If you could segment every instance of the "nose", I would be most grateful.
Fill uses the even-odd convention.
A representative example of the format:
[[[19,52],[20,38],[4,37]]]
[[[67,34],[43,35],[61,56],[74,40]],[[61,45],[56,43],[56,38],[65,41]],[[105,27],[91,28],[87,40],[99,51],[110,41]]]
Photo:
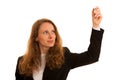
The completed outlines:
[[[49,39],[52,39],[53,38],[53,34],[51,33],[49,33]]]

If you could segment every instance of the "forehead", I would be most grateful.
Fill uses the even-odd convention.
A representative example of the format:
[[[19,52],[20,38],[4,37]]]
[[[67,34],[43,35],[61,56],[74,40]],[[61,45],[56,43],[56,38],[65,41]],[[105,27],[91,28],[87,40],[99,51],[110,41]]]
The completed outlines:
[[[43,30],[50,29],[48,30],[53,29],[54,29],[54,27],[52,23],[48,22],[45,22],[41,24],[39,30]]]

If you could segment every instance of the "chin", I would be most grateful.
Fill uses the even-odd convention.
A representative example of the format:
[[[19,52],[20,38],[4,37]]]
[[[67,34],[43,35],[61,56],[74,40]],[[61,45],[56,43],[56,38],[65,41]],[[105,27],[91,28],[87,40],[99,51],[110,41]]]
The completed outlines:
[[[52,47],[54,47],[54,45],[49,46]]]
[[[54,47],[55,44],[48,44],[45,46],[50,47]]]
[[[54,47],[54,45],[49,45],[49,47]]]

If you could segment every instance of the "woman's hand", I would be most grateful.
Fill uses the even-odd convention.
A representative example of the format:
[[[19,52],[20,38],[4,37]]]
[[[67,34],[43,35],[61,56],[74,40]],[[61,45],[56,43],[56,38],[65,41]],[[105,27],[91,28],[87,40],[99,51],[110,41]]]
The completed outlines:
[[[93,8],[92,13],[92,23],[94,28],[98,28],[102,19],[102,17],[99,7],[95,7],[97,8]]]

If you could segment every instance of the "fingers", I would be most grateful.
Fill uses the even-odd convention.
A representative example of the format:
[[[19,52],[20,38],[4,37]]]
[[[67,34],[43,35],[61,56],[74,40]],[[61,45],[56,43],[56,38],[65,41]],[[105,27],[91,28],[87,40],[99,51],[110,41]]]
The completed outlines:
[[[101,12],[99,7],[95,7],[94,9],[93,7],[92,14],[92,18],[93,26],[97,26],[98,27],[102,19],[102,17]]]
[[[100,8],[98,7],[94,8],[93,9],[92,14],[93,18],[101,18],[102,16],[100,10]]]

